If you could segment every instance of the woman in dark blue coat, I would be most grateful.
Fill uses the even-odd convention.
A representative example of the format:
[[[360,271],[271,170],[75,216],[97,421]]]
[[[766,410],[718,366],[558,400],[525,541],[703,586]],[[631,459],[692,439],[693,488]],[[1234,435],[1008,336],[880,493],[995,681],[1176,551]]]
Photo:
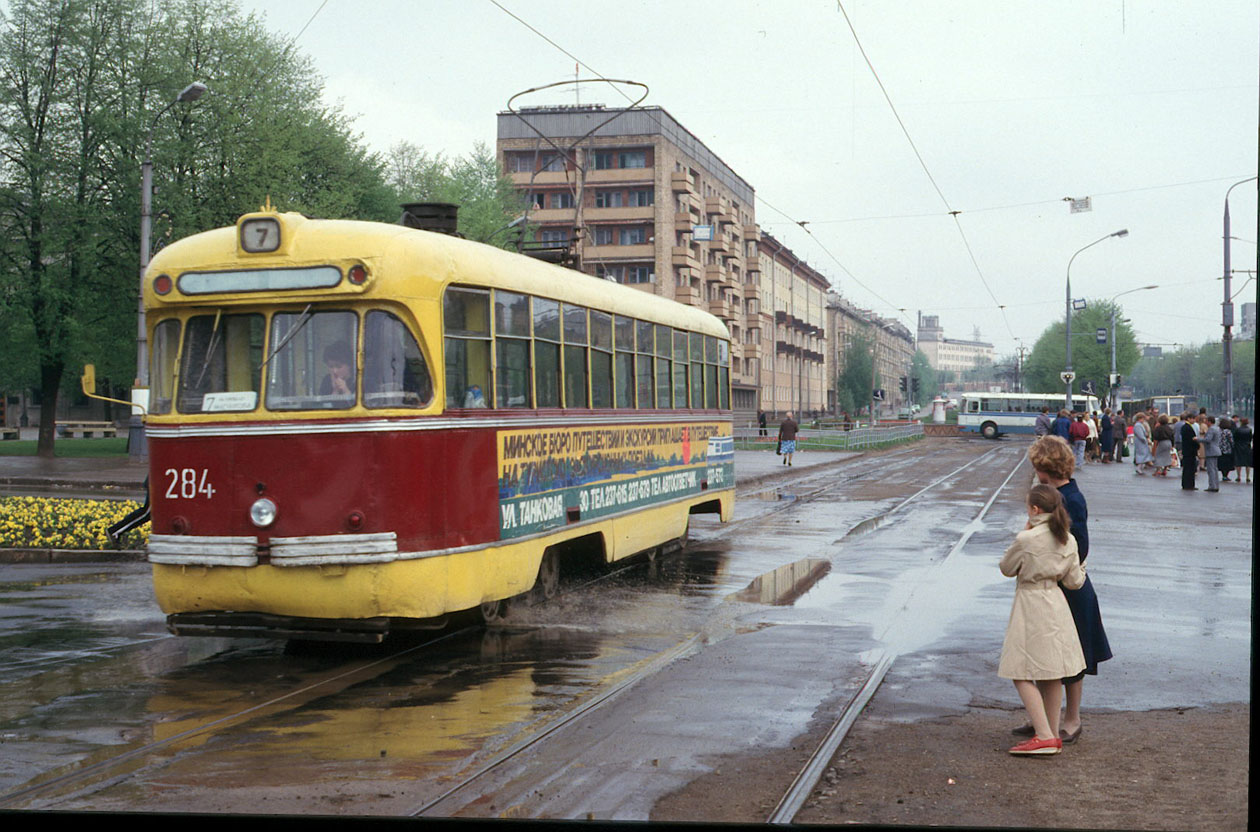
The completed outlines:
[[[1085,584],[1077,590],[1063,589],[1076,626],[1086,664],[1085,669],[1075,677],[1064,679],[1066,705],[1060,732],[1064,743],[1073,743],[1081,733],[1080,707],[1083,693],[1084,674],[1097,675],[1097,665],[1113,657],[1102,622],[1097,597],[1087,573]],[[1067,444],[1056,437],[1044,437],[1033,444],[1028,455],[1040,482],[1051,485],[1059,490],[1072,523],[1071,532],[1077,543],[1080,560],[1084,565],[1089,551],[1088,512],[1085,499],[1072,476],[1074,469],[1074,454]]]
[[[1114,447],[1113,432],[1113,422],[1111,418],[1111,410],[1109,408],[1104,410],[1101,420],[1100,443],[1103,456],[1103,462],[1108,463],[1113,462],[1113,451]]]

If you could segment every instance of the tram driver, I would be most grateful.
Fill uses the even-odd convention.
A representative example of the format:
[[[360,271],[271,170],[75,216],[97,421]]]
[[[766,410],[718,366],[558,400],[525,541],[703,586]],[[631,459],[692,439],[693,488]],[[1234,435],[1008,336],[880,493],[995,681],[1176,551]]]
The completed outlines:
[[[323,359],[329,373],[321,383],[319,391],[320,396],[354,397],[355,393],[354,364],[353,355],[347,342],[339,339],[326,347],[323,354]]]

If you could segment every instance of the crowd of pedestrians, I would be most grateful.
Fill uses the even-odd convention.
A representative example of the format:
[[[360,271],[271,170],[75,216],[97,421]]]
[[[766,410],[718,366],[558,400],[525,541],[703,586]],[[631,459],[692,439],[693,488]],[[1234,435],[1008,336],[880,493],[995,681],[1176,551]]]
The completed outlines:
[[[1109,464],[1131,458],[1136,474],[1167,477],[1170,469],[1179,468],[1184,490],[1196,490],[1195,477],[1199,472],[1207,475],[1207,492],[1218,492],[1220,483],[1250,483],[1252,464],[1252,429],[1248,417],[1231,416],[1218,418],[1201,409],[1198,413],[1162,414],[1153,408],[1133,414],[1131,419],[1120,410],[1087,413],[1062,410],[1053,418],[1044,406],[1034,425],[1037,437],[1052,435],[1063,439],[1072,451],[1076,468],[1092,463]]]

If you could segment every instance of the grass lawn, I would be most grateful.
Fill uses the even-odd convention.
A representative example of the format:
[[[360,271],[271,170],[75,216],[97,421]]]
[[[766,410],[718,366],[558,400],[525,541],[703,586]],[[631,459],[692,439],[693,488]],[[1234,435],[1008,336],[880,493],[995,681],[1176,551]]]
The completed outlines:
[[[127,457],[127,437],[102,438],[56,439],[54,447],[55,457]],[[9,440],[0,442],[0,456],[36,456],[37,440]]]

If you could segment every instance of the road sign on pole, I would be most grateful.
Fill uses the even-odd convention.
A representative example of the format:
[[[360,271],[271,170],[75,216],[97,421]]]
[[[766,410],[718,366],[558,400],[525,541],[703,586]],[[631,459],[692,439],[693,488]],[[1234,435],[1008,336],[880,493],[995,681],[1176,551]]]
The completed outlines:
[[[1063,382],[1066,383],[1073,381],[1076,376],[1075,372],[1069,371],[1065,371],[1060,373],[1060,377]]]

